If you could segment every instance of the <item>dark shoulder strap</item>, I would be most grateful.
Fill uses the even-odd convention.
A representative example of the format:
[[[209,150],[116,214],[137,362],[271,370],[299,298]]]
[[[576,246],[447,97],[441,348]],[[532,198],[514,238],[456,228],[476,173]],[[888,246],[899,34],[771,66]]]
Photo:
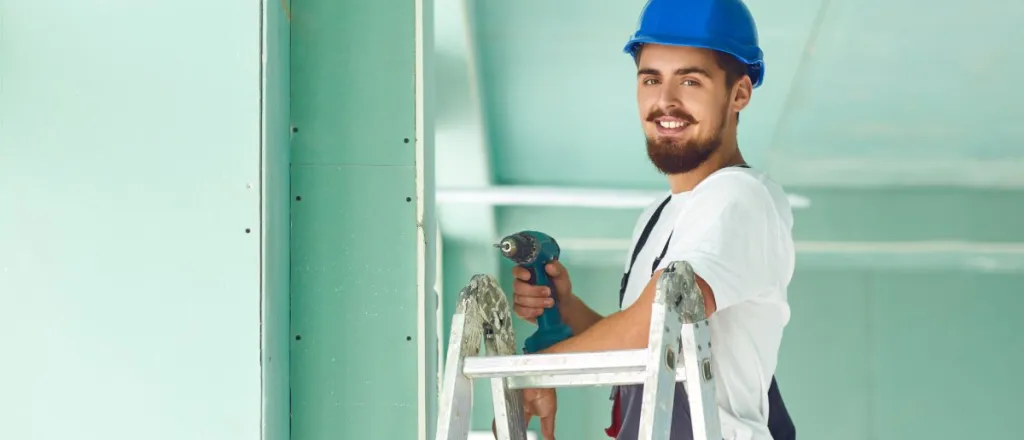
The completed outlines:
[[[669,196],[660,204],[649,219],[634,248],[627,271],[623,276],[620,282],[619,303],[621,307],[628,281],[634,264],[640,252],[646,243],[664,208],[672,198]]]
[[[672,235],[674,232],[673,230],[669,235],[661,252],[660,255],[655,258],[652,265],[651,271],[652,275],[656,270],[662,260],[665,256],[668,248],[671,241]]]

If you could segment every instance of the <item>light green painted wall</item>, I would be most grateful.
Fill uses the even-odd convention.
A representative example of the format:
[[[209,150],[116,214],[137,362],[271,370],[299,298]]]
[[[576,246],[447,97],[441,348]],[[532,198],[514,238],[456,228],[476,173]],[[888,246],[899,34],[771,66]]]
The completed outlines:
[[[1017,317],[1024,304],[1024,274],[1019,272],[884,270],[802,270],[795,279],[791,292],[793,319],[787,332],[780,364],[779,381],[803,437],[838,439],[891,439],[922,438],[948,440],[968,438],[1015,438],[1020,435],[1015,417],[1024,407],[1020,402],[1024,383],[1016,369],[1024,360],[1023,324]]]
[[[293,125],[291,175],[291,399],[293,440],[340,439],[415,439],[433,432],[436,419],[436,359],[435,230],[432,206],[433,139],[430,91],[419,101],[416,92],[432,81],[429,55],[418,67],[417,46],[430,47],[430,0],[345,2],[313,0],[293,3],[291,47],[291,115]],[[423,5],[424,16],[418,17],[417,5]],[[417,110],[418,101],[428,106]]]
[[[284,24],[278,11],[269,13],[269,92],[264,95],[261,80],[262,2],[149,1],[68,2],[38,0],[30,2],[3,2],[0,35],[0,203],[3,219],[0,238],[0,434],[3,439],[259,439],[266,421],[267,439],[283,439],[288,409],[281,404],[287,370],[282,343],[271,337],[261,344],[261,333],[281,329],[285,317],[273,314],[284,301],[286,280],[279,257],[287,239],[283,206],[261,202],[261,194],[279,194],[286,186],[280,161],[286,154],[280,128],[269,128],[265,139],[260,125],[286,122],[286,104],[264,113],[260,103],[283,105],[286,78],[276,61],[286,52]],[[261,386],[273,401],[264,420]],[[261,378],[261,362],[271,376]]]
[[[422,111],[416,112],[417,80],[432,84],[430,56],[417,76],[416,46],[430,46],[429,38],[417,40],[416,2],[383,1],[352,3],[312,0],[295,5],[290,26],[282,3],[212,4],[193,1],[83,4],[38,0],[4,5],[0,41],[0,203],[6,221],[0,229],[0,327],[6,362],[0,364],[0,438],[64,439],[70,438],[209,438],[272,439],[411,438],[434,432],[436,359],[432,199],[433,142],[429,86]],[[1017,311],[1023,305],[1020,255],[934,255],[923,264],[909,256],[804,255],[791,292],[794,316],[783,350],[779,378],[803,438],[844,439],[1007,437],[1016,435],[1013,424],[1024,382],[1012,368],[1024,359]],[[806,188],[825,217],[806,217],[802,232],[807,239],[888,239],[965,237],[986,241],[1020,240],[1011,210],[1020,192],[948,189],[847,191]],[[558,439],[600,438],[608,420],[608,388],[561,390]],[[444,251],[444,337],[457,290],[473,273],[497,273],[510,294],[509,263],[496,264],[492,249],[447,242]],[[567,253],[565,259],[590,262],[572,268],[577,292],[604,314],[613,311],[620,266],[592,263],[622,259]],[[505,232],[554,217],[565,230],[601,237],[618,233],[587,229],[573,217],[509,208],[500,212],[498,229]],[[491,416],[487,385],[478,384],[473,427],[489,430]],[[633,217],[615,215],[605,223],[629,227]],[[944,226],[921,227],[927,217],[945,218]],[[533,328],[518,324],[520,346]]]

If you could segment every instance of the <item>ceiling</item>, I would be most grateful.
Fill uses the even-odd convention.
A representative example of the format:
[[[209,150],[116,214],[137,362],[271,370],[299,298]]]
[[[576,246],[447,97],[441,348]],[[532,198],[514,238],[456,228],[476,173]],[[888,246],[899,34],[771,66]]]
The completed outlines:
[[[953,255],[954,263],[1023,269],[1024,237],[1019,221],[1024,211],[1024,124],[1016,121],[1024,91],[1014,81],[1024,75],[1024,61],[1015,59],[1024,36],[1024,2],[985,2],[897,0],[747,0],[757,22],[766,61],[765,83],[755,91],[740,125],[740,146],[749,163],[769,171],[797,200],[795,233],[801,253],[868,261],[917,261],[921,255]],[[634,97],[635,66],[621,48],[635,27],[644,0],[605,2],[520,0],[516,2],[435,0],[435,17],[438,216],[445,240],[486,246],[505,233],[533,227],[551,233],[583,262],[620,265],[641,203],[666,188],[664,178],[649,164],[644,149]],[[547,206],[523,206],[519,200],[544,193]],[[584,206],[588,197],[623,202]]]

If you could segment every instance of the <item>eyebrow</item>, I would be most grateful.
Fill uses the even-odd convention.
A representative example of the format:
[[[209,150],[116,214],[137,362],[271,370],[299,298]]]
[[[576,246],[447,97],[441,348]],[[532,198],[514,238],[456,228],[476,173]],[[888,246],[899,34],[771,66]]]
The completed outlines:
[[[712,76],[708,70],[700,67],[685,67],[677,69],[673,74],[677,76],[682,76],[690,74],[698,74],[712,79]],[[660,76],[661,74],[658,70],[651,68],[643,68],[638,70],[638,76],[647,75]]]

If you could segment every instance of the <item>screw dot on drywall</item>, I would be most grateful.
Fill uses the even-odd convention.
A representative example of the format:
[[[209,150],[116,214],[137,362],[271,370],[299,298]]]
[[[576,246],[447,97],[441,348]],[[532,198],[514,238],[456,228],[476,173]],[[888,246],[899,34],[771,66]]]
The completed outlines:
[[[404,138],[403,142],[405,143],[409,143],[410,141],[410,139],[408,138]]]
[[[406,339],[407,341],[411,341],[412,339],[412,337],[411,336],[407,336]]]
[[[245,233],[250,233],[251,231],[251,229],[250,228],[246,228],[245,231]]]
[[[301,340],[301,335],[296,335],[295,338],[297,340]]]
[[[412,198],[410,197],[406,197],[406,201],[409,202],[413,201],[412,200]]]
[[[297,133],[299,131],[298,127],[293,126],[291,129],[292,133]]]
[[[302,197],[300,196],[296,196],[295,200],[297,201],[301,201],[302,199]]]

